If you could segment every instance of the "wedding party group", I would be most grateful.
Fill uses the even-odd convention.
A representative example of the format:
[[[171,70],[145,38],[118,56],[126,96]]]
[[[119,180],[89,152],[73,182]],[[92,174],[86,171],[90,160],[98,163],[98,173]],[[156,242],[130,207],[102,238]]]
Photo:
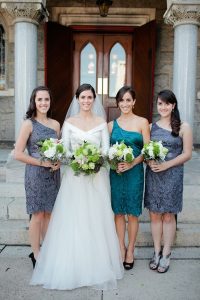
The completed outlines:
[[[176,96],[171,90],[161,90],[157,96],[157,111],[159,119],[151,124],[144,118],[135,114],[135,107],[140,100],[136,98],[135,90],[130,86],[122,86],[116,95],[116,104],[120,112],[120,116],[107,124],[104,108],[93,87],[86,83],[79,86],[68,110],[61,131],[59,122],[51,118],[53,101],[50,90],[43,85],[34,89],[30,98],[30,103],[15,146],[15,159],[25,162],[25,185],[27,214],[31,215],[29,227],[29,236],[32,252],[29,256],[33,264],[33,273],[30,285],[41,285],[47,289],[69,290],[81,287],[87,287],[104,290],[117,288],[117,281],[123,278],[124,272],[134,268],[134,251],[139,225],[139,217],[144,206],[149,211],[152,237],[154,246],[154,251],[148,267],[155,272],[164,273],[169,269],[171,252],[176,230],[175,215],[182,211],[183,203],[183,183],[184,163],[190,159],[192,154],[192,132],[190,126],[180,118]],[[60,176],[61,164],[63,169],[62,180]]]

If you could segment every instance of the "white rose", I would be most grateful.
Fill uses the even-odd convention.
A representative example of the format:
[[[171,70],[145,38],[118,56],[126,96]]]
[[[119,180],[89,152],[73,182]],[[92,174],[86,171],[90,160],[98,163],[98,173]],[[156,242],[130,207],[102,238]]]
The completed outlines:
[[[55,156],[56,152],[56,148],[55,147],[51,147],[53,148],[50,148],[44,152],[45,157],[49,158],[53,158]]]

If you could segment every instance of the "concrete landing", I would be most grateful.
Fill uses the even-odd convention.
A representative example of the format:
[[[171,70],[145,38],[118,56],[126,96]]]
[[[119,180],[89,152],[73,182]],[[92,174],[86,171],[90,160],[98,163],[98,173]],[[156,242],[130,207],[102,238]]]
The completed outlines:
[[[172,257],[169,270],[164,274],[159,274],[155,271],[149,271],[148,264],[153,252],[153,248],[136,248],[135,253],[135,261],[134,270],[126,271],[123,279],[118,281],[118,289],[109,291],[98,291],[86,287],[77,289],[70,291],[64,291],[48,290],[44,289],[40,286],[30,286],[29,283],[32,273],[32,266],[28,255],[30,252],[30,247],[13,247],[0,245],[0,300],[20,300],[24,299],[31,300],[117,300],[177,300],[181,299],[186,300],[199,300],[200,290],[199,280],[200,276],[200,248],[174,248],[172,252]]]

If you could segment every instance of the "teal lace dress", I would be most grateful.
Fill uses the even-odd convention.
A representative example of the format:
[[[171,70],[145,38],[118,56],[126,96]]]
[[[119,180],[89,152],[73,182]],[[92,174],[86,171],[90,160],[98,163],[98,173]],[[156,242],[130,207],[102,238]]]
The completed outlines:
[[[144,175],[143,162],[135,166],[129,170],[125,172],[120,175],[114,171],[110,169],[111,197],[112,207],[114,214],[125,214],[137,216],[141,215],[142,209],[142,204],[144,184]],[[127,131],[121,128],[115,119],[113,122],[113,129],[111,135],[111,145],[115,144],[118,140],[118,142],[124,141],[126,145],[132,147],[135,158],[141,154],[141,150],[143,146],[143,137],[141,133],[132,131]]]

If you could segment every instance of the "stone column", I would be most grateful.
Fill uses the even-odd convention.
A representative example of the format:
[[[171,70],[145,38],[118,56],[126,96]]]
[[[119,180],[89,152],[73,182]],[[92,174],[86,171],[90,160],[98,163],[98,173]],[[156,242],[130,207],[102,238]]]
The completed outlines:
[[[32,91],[37,85],[37,60],[38,62],[37,53],[37,27],[39,23],[47,18],[47,12],[44,5],[46,4],[44,0],[37,0],[33,1],[25,0],[19,1],[1,1],[1,7],[2,11],[6,14],[8,18],[12,18],[14,26],[15,58],[15,139],[18,135],[19,131],[22,122],[29,103],[30,96]]]
[[[194,109],[195,102],[196,96],[196,76],[197,54],[197,49],[198,27],[200,24],[200,4],[194,4],[198,1],[180,0],[173,3],[175,1],[168,1],[168,8],[164,16],[166,23],[174,25],[174,53],[173,76],[173,90],[177,98],[181,115],[181,119],[188,122],[193,127]]]

